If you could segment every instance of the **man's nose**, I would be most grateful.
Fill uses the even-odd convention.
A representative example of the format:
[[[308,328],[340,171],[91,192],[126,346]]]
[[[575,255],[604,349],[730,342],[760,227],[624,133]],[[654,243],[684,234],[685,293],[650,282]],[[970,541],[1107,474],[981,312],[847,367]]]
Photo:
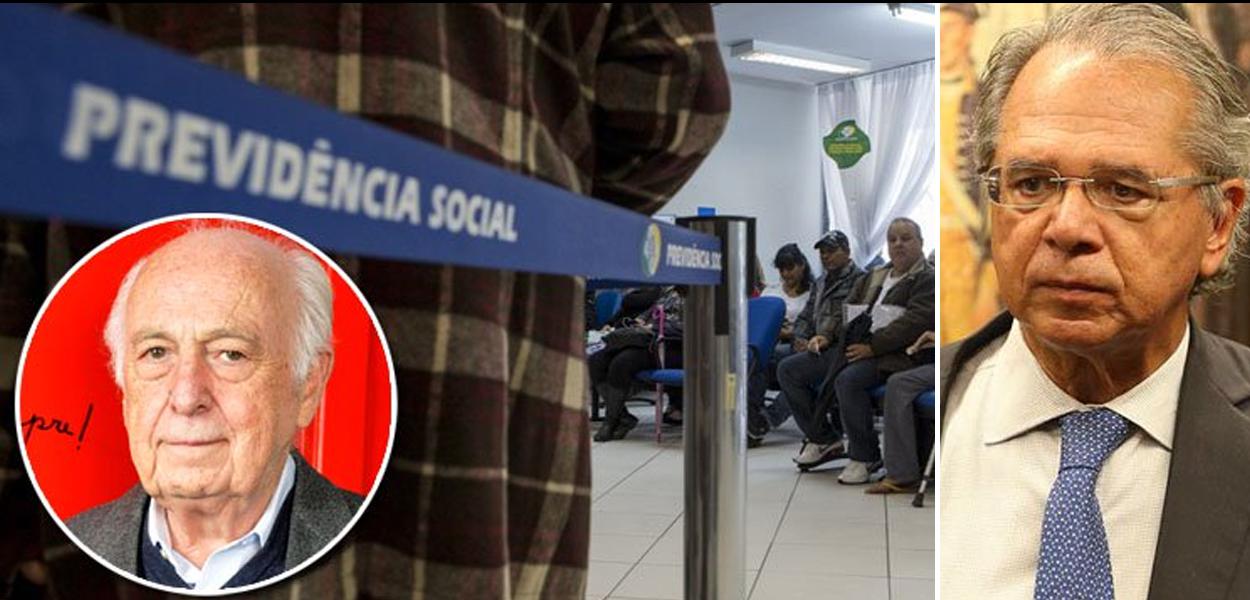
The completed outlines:
[[[1068,181],[1057,192],[1060,196],[1050,214],[1050,219],[1043,233],[1045,242],[1060,249],[1067,254],[1079,254],[1098,252],[1104,245],[1100,219],[1100,210],[1094,206],[1085,193],[1084,187],[1077,182]]]
[[[170,396],[170,405],[177,414],[192,415],[207,409],[212,400],[211,389],[211,373],[204,357],[198,353],[182,358],[177,365],[174,384]]]

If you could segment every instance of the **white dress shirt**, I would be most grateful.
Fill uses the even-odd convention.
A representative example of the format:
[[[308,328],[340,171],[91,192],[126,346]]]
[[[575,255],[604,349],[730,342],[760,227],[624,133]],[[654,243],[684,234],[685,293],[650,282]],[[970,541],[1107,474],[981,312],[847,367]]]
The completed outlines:
[[[1093,409],[1068,395],[1049,379],[1028,348],[1016,322],[1005,340],[990,345],[975,356],[951,385],[942,432],[940,490],[941,595],[945,598],[1032,599],[1033,595],[1044,512],[1049,493],[1058,473],[1061,439],[1057,418],[1072,411]],[[1095,490],[1107,534],[1116,600],[1145,599],[1148,592],[1168,477],[1176,413],[1190,334],[1188,325],[1181,341],[1170,357],[1141,383],[1104,405],[1135,425],[1126,440],[1104,463]]]
[[[197,591],[219,590],[250,560],[258,554],[270,537],[282,505],[293,488],[295,473],[295,463],[288,454],[277,488],[261,517],[253,529],[237,539],[212,552],[202,567],[198,568],[174,549],[170,541],[168,525],[164,512],[155,501],[148,502],[147,534],[149,538],[157,547],[161,554],[175,569],[179,577]]]

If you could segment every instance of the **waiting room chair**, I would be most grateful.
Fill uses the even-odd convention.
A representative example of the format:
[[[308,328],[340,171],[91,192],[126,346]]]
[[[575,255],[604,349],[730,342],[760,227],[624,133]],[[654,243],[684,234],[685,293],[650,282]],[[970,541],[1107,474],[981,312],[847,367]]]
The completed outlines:
[[[781,298],[771,297],[749,298],[747,308],[747,346],[750,353],[749,368],[766,365],[776,344],[780,331],[785,311],[785,303]],[[661,402],[665,387],[684,387],[684,369],[665,369],[663,363],[663,352],[662,345],[659,354],[661,363],[659,369],[643,371],[638,373],[635,378],[642,382],[655,385],[657,394],[656,405],[656,423],[655,432],[657,444],[661,442],[662,438],[661,428],[662,416]],[[660,343],[663,344],[663,320],[659,318],[660,326]]]
[[[595,298],[595,314],[594,327],[597,328],[603,327],[611,317],[619,312],[623,301],[623,294],[618,290],[606,289],[598,291]]]

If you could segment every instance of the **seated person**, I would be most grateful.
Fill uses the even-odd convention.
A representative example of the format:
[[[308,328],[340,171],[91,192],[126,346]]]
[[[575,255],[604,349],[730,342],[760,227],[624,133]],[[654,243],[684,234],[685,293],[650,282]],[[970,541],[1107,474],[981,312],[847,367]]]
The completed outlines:
[[[605,417],[593,439],[600,442],[622,439],[637,425],[638,419],[627,412],[625,404],[638,372],[659,367],[656,349],[658,322],[655,309],[645,313],[630,326],[615,329],[604,337],[605,347],[587,358],[592,387],[605,402]],[[681,368],[681,317],[683,298],[679,287],[668,287],[654,305],[664,312],[665,368]]]
[[[748,406],[748,411],[754,411],[756,406],[761,407],[767,422],[763,424],[763,430],[780,425],[790,416],[790,411],[784,400],[784,395],[779,395],[769,406],[764,406],[764,394],[767,389],[780,389],[776,374],[777,364],[792,353],[793,332],[796,321],[809,299],[811,289],[815,283],[806,257],[795,243],[789,243],[779,249],[774,258],[774,266],[779,272],[781,284],[767,286],[761,296],[780,297],[786,303],[786,310],[776,346],[765,371],[764,380],[752,393]]]
[[[809,263],[797,244],[789,243],[778,250],[774,260],[774,266],[779,272],[781,283],[768,285],[761,295],[779,297],[786,303],[786,310],[777,346],[779,351],[784,346],[787,353],[792,340],[795,322],[807,303],[814,281]]]
[[[923,239],[918,225],[908,218],[897,218],[891,224],[887,234],[890,262],[861,279],[847,300],[847,305],[866,305],[865,313],[873,322],[868,335],[862,339],[844,339],[846,366],[836,373],[833,383],[842,422],[847,432],[851,461],[839,476],[839,482],[847,484],[866,483],[881,461],[880,444],[874,426],[874,406],[868,390],[884,383],[891,374],[918,366],[918,355],[909,355],[906,351],[923,333],[934,328],[934,270],[923,257]],[[885,323],[881,322],[890,307],[902,313]]]
[[[647,314],[664,293],[666,288],[662,286],[644,286],[623,291],[620,309],[606,320],[606,325],[598,330],[605,335],[617,328],[628,328],[635,324],[638,318]],[[663,422],[672,425],[682,425],[682,387],[665,388],[668,404],[663,416]],[[592,386],[592,394],[598,397],[598,391]],[[680,336],[674,338],[674,342],[680,345]],[[593,299],[591,306],[588,310],[593,310]],[[597,399],[594,406],[598,406]]]
[[[935,364],[927,363],[905,371],[894,373],[887,378],[884,405],[884,462],[887,476],[864,491],[869,494],[912,493],[917,491],[922,477],[920,457],[917,450],[917,432],[915,420],[915,399],[921,393],[935,389]],[[931,349],[935,342],[934,331],[927,331],[905,351],[913,356],[927,348]]]
[[[608,319],[607,323],[613,327],[627,327],[632,324],[633,320],[645,315],[661,297],[665,291],[665,287],[655,286],[648,286],[631,289],[623,294],[620,307],[617,312]]]
[[[840,424],[828,422],[829,406],[817,407],[817,393],[836,355],[826,351],[841,338],[844,325],[843,303],[863,273],[851,260],[848,240],[844,232],[833,230],[824,235],[814,246],[819,250],[824,273],[816,282],[807,302],[795,321],[791,345],[793,354],[780,360],[777,369],[777,378],[786,402],[793,411],[796,421],[812,442],[811,446],[836,444],[840,451],[842,434]],[[806,445],[800,454],[809,450]],[[800,456],[806,461],[810,456]]]

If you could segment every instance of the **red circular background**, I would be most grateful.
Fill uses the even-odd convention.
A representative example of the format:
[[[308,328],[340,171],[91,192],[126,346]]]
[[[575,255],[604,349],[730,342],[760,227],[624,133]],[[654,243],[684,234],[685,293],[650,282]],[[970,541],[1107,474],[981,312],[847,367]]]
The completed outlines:
[[[126,234],[78,265],[47,303],[31,334],[21,369],[18,405],[19,425],[32,477],[53,511],[64,521],[89,508],[115,499],[139,481],[130,458],[121,411],[121,395],[108,369],[108,352],[103,340],[104,323],[122,278],[136,261],[185,231],[190,224],[239,226],[289,248],[299,245],[276,232],[235,220],[198,218],[169,221]],[[312,466],[338,486],[361,495],[368,495],[378,477],[386,454],[392,418],[392,384],[386,354],[366,307],[343,277],[319,258],[331,279],[334,295],[334,365],[322,406],[311,424],[296,436],[295,446]]]

